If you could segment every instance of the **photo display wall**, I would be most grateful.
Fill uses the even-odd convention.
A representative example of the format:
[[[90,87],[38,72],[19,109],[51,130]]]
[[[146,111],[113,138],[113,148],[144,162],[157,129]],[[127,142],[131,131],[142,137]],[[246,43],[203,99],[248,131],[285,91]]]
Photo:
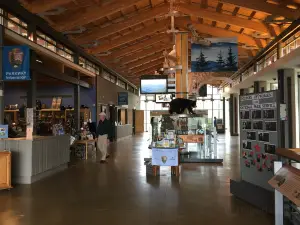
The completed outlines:
[[[278,133],[279,125],[278,127],[279,114],[277,98],[277,91],[272,91],[255,94],[252,94],[240,96],[240,100],[239,104],[240,110],[240,138],[241,160],[241,175],[243,180],[269,190],[273,190],[271,186],[268,184],[268,180],[272,178],[274,173],[273,170],[273,166],[274,162],[277,158],[275,154],[275,151],[279,143]]]

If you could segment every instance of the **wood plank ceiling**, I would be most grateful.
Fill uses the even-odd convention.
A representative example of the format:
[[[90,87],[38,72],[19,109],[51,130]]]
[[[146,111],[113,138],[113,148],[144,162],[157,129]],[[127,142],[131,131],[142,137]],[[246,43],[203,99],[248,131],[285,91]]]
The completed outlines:
[[[170,27],[170,17],[166,16],[170,8],[170,3],[166,0],[20,0],[21,4],[32,12],[41,16],[57,30],[65,33],[69,38],[82,47],[88,52],[135,84],[139,85],[139,77],[144,74],[152,73],[163,65],[163,51],[172,49],[173,41],[172,35],[166,32]],[[300,17],[300,0],[174,0],[175,10],[180,13],[175,19],[175,25],[177,29],[187,31],[190,23],[202,37],[237,37],[239,44],[239,66],[244,64],[277,35],[287,28],[292,21]],[[48,12],[48,11],[52,12],[50,16]]]

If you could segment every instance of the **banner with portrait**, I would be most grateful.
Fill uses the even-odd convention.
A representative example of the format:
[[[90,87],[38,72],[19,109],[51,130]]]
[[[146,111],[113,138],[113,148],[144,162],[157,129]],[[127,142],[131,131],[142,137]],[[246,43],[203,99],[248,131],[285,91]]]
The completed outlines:
[[[30,80],[30,50],[28,46],[4,46],[3,49],[3,80],[10,81]]]

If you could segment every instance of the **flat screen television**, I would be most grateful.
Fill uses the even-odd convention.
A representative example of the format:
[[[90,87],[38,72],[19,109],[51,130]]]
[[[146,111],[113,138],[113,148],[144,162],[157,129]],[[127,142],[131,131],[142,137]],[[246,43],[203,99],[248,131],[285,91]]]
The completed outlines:
[[[143,75],[142,77],[141,75],[140,86],[140,93],[143,94],[162,94],[167,93],[168,90],[167,85],[167,78],[169,78],[165,75]]]
[[[156,94],[155,101],[157,103],[168,103],[172,101],[172,94]]]

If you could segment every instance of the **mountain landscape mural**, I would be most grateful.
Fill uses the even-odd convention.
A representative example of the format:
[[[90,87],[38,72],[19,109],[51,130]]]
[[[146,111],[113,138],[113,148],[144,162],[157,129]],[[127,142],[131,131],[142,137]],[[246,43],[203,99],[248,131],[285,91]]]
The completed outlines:
[[[237,71],[238,67],[238,51],[237,38],[207,38],[211,42],[211,46],[203,46],[199,44],[192,44],[191,65],[191,72],[220,72]]]

